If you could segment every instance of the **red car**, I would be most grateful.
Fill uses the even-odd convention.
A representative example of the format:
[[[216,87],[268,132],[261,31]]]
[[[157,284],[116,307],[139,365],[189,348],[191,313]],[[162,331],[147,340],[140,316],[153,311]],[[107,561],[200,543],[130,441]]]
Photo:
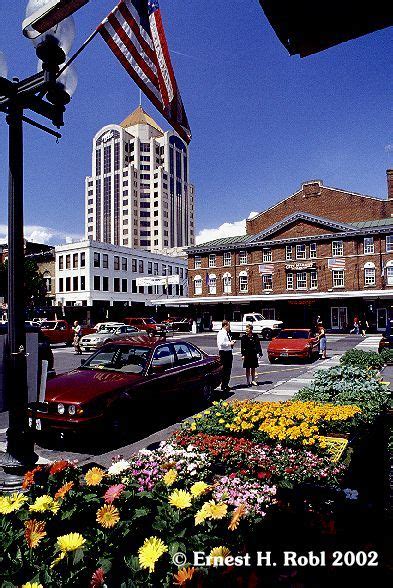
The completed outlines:
[[[297,358],[312,361],[313,357],[319,353],[319,338],[309,329],[283,329],[275,338],[270,341],[267,350],[268,358],[271,364],[279,359]]]
[[[162,323],[158,323],[152,318],[125,318],[124,321],[125,325],[133,326],[137,328],[142,331],[145,331],[148,335],[165,334],[167,330],[166,325]]]
[[[117,433],[138,423],[148,423],[154,415],[178,416],[179,406],[198,404],[211,401],[215,395],[214,391],[221,381],[222,367],[218,356],[210,356],[191,343],[184,341],[165,341],[143,335],[106,344],[74,370],[55,378],[47,383],[45,402],[29,405],[30,424],[40,431],[79,433],[87,429],[100,429]]]
[[[45,321],[40,324],[41,331],[47,338],[51,344],[64,343],[69,346],[72,345],[75,334],[71,326],[67,321],[63,320],[53,320],[51,321]],[[82,325],[82,335],[93,333],[96,331],[91,328]]]

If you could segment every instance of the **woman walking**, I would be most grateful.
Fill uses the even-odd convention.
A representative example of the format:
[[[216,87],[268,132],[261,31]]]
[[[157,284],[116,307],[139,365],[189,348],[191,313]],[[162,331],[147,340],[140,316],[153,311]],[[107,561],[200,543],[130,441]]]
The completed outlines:
[[[326,332],[322,322],[318,322],[318,329],[319,349],[320,359],[325,359],[327,358],[326,351],[327,345],[326,336]]]
[[[258,366],[258,356],[262,358],[262,350],[258,335],[253,333],[253,324],[246,324],[246,334],[241,337],[241,354],[243,362],[243,367],[246,371],[247,386],[257,386],[255,371]]]

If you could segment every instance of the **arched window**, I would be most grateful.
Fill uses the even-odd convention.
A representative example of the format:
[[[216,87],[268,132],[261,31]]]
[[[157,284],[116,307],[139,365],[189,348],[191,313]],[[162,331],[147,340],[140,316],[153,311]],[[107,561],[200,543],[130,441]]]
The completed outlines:
[[[51,293],[52,284],[52,280],[51,275],[49,271],[45,271],[43,274],[43,278],[46,291],[47,294]]]
[[[364,286],[375,286],[376,284],[376,273],[375,264],[372,262],[366,262],[364,266]]]
[[[239,274],[239,292],[246,293],[248,292],[248,275],[246,271],[241,271]]]
[[[217,293],[217,289],[216,287],[217,283],[216,274],[209,274],[208,284],[209,290],[209,294],[215,294]]]
[[[230,273],[229,272],[225,272],[223,276],[223,293],[226,294],[230,294],[231,292],[231,288],[232,278]]]
[[[201,295],[202,293],[202,279],[200,275],[196,275],[194,278],[194,294],[197,295]]]

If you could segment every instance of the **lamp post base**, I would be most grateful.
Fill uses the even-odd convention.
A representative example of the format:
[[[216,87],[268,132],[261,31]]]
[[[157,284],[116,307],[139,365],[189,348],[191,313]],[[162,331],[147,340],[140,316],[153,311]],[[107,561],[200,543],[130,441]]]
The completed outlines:
[[[24,452],[22,452],[17,456],[13,455],[7,451],[8,452],[0,452],[0,492],[11,493],[22,489],[22,485],[24,474],[36,464],[39,458],[37,454],[33,450],[26,455],[26,449],[29,445],[25,444],[24,447]]]

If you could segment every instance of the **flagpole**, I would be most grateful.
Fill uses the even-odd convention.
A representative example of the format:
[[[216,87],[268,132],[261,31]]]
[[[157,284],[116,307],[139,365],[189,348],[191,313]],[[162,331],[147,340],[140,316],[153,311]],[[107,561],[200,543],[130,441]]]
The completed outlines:
[[[81,46],[70,58],[60,70],[56,77],[59,77],[65,70],[80,54],[95,37],[98,33],[99,32],[99,28],[97,28],[85,41]]]

